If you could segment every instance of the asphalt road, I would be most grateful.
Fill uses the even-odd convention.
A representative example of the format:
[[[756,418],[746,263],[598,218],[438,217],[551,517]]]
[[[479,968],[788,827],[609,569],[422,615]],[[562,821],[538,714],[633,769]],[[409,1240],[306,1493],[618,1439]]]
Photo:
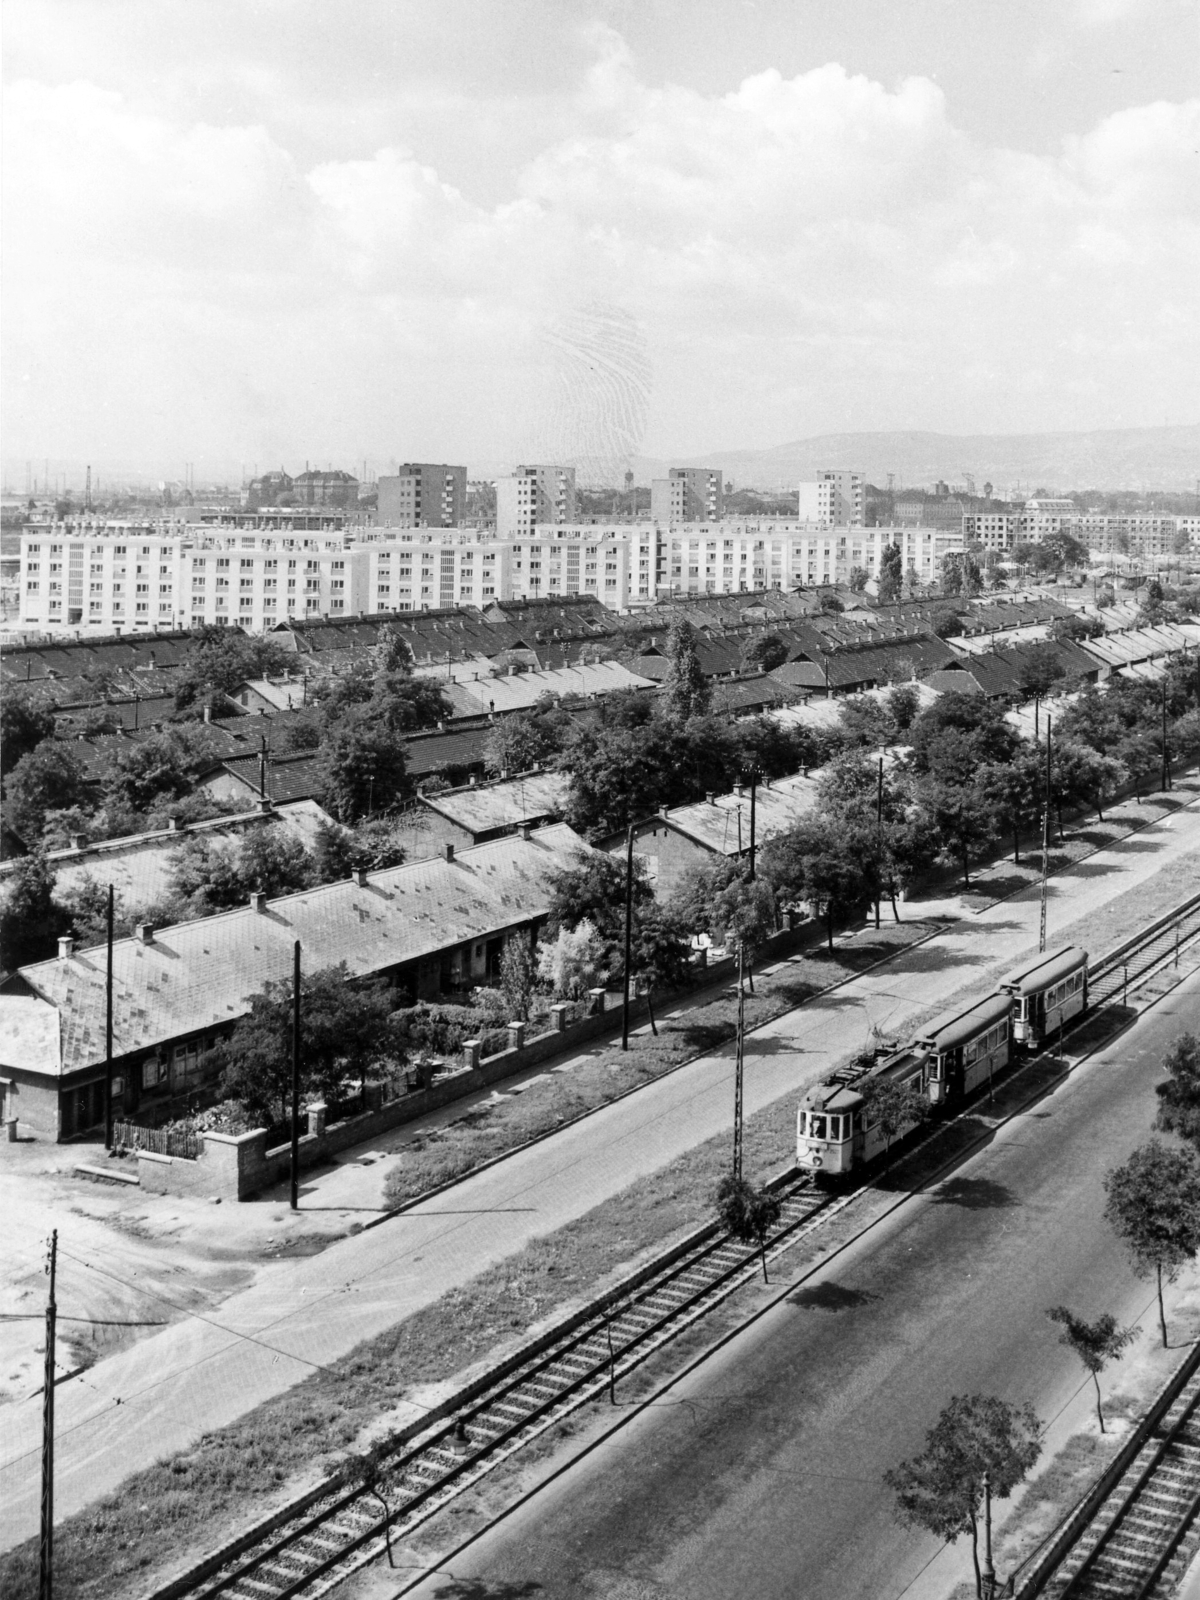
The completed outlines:
[[[114,1489],[128,1474],[172,1452],[186,1450],[201,1433],[222,1426],[520,1249],[531,1239],[559,1228],[729,1126],[733,1046],[699,1059],[372,1230],[344,1240],[311,1258],[274,1264],[211,1314],[190,1316],[59,1386],[56,1398],[56,1516],[62,1518]],[[872,1026],[900,1036],[911,1021],[941,1007],[966,984],[985,994],[996,976],[1037,945],[1039,904],[1036,888],[954,922],[931,940],[758,1029],[746,1041],[746,1115],[818,1081],[838,1061],[867,1042]],[[1193,802],[1173,815],[1065,870],[1050,881],[1048,937],[1089,939],[1089,921],[1118,897],[1136,889],[1159,890],[1165,876],[1174,900],[1200,889],[1200,806]],[[6,1408],[0,1439],[0,1552],[37,1533],[41,1400],[30,1398]],[[60,1229],[60,1251],[77,1255],[67,1218]]]
[[[538,1600],[649,1600],[654,1597],[856,1600],[893,1600],[931,1591],[923,1578],[940,1542],[896,1526],[882,1473],[921,1448],[925,1432],[952,1394],[983,1392],[1032,1403],[1043,1421],[1054,1417],[1080,1388],[1081,1370],[1043,1314],[1061,1302],[1090,1317],[1108,1309],[1127,1322],[1141,1314],[1148,1297],[1103,1219],[1103,1174],[1146,1138],[1154,1113],[1155,1070],[1168,1043],[1183,1029],[1200,1030],[1200,978],[1196,974],[1047,1098],[1005,1126],[987,1148],[815,1276],[630,1423],[417,1588],[421,1596],[536,1594]]]

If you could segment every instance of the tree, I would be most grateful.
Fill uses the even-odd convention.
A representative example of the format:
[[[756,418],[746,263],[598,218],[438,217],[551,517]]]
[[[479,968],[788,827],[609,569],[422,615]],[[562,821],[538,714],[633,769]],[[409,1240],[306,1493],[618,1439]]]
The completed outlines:
[[[1027,745],[1016,751],[1010,761],[985,765],[978,772],[978,790],[986,805],[992,810],[997,827],[1010,830],[1012,836],[1014,863],[1019,863],[1019,842],[1021,830],[1036,828],[1044,803],[1044,763],[1037,749]]]
[[[701,668],[696,647],[697,632],[685,616],[673,623],[668,638],[669,670],[662,688],[662,702],[668,714],[681,723],[708,712],[711,702],[711,691]]]
[[[339,881],[349,877],[355,864],[354,836],[351,831],[337,823],[321,820],[314,836],[313,861],[315,882],[322,884]]]
[[[745,1243],[757,1243],[760,1250],[764,1282],[768,1282],[765,1246],[767,1235],[779,1220],[782,1208],[780,1199],[765,1188],[758,1188],[743,1178],[727,1173],[719,1182],[714,1201],[719,1221],[735,1239]]]
[[[1112,1314],[1104,1313],[1092,1324],[1073,1315],[1067,1307],[1059,1306],[1046,1312],[1049,1320],[1064,1327],[1058,1342],[1074,1352],[1091,1376],[1095,1385],[1097,1414],[1101,1434],[1106,1432],[1099,1381],[1099,1374],[1110,1360],[1118,1358],[1123,1350],[1135,1339],[1138,1331],[1136,1326],[1121,1330]]]
[[[175,683],[175,710],[197,712],[206,704],[214,707],[248,680],[260,679],[281,673],[296,661],[279,643],[266,638],[253,639],[236,628],[204,626],[193,633],[185,666]]]
[[[691,976],[690,942],[686,934],[665,909],[651,905],[640,910],[633,927],[631,984],[636,976],[644,986],[652,1031],[657,1036],[657,1027],[653,1003],[654,992],[670,991],[682,988]]]
[[[360,713],[347,712],[341,723],[329,731],[321,751],[322,782],[321,801],[341,823],[353,823],[378,810],[385,810],[410,797],[413,787],[408,775],[403,745],[386,725]]]
[[[1109,1172],[1103,1183],[1108,1196],[1104,1216],[1129,1251],[1137,1277],[1155,1277],[1163,1348],[1168,1346],[1162,1282],[1173,1282],[1183,1266],[1194,1258],[1200,1248],[1200,1167],[1191,1151],[1170,1150],[1154,1139],[1135,1151],[1124,1165]]]
[[[393,1513],[384,1493],[389,1475],[387,1460],[394,1447],[384,1440],[380,1440],[364,1451],[348,1456],[342,1466],[343,1480],[346,1485],[359,1487],[378,1501],[384,1512],[385,1541],[389,1567],[395,1567],[391,1542],[391,1521]]]
[[[585,918],[573,928],[560,927],[553,941],[540,941],[538,948],[538,976],[556,998],[578,1000],[589,990],[606,980],[607,948],[593,924]]]
[[[1003,709],[975,694],[951,691],[940,697],[917,716],[911,727],[912,767],[917,774],[931,773],[945,781],[958,783],[973,782],[976,769],[984,763],[1009,761],[1019,743],[1019,736],[1006,720]]]
[[[897,734],[903,734],[909,730],[921,710],[921,695],[914,683],[896,683],[886,694],[886,705]]]
[[[170,801],[189,795],[203,771],[215,762],[217,748],[214,734],[204,725],[183,724],[160,729],[115,755],[100,777],[106,799],[142,812],[163,801]]]
[[[1052,625],[1051,634],[1054,639],[1074,642],[1102,637],[1105,631],[1103,622],[1097,618],[1088,618],[1076,613],[1067,617],[1057,619]]]
[[[564,746],[555,765],[569,776],[570,786],[565,812],[567,821],[578,831],[602,839],[655,812],[660,806],[681,803],[694,797],[686,768],[687,744],[681,729],[657,722],[633,726],[605,724],[577,727]]]
[[[882,550],[877,586],[878,599],[883,603],[888,603],[897,599],[900,595],[903,579],[903,561],[900,549],[894,544],[889,543]]]
[[[585,922],[594,928],[608,951],[623,943],[626,885],[626,862],[624,856],[598,851],[580,852],[572,866],[552,872],[550,876],[551,898],[549,912],[549,928],[555,932],[560,928],[573,929]],[[644,864],[635,854],[633,868],[633,895],[635,912],[652,902],[653,895]]]
[[[974,785],[957,785],[929,776],[918,784],[917,797],[920,808],[939,841],[939,853],[948,861],[956,862],[961,866],[965,887],[969,889],[969,868],[971,854],[995,836],[996,816],[985,795]]]
[[[560,750],[573,725],[568,714],[557,709],[557,698],[546,694],[531,710],[506,716],[493,725],[484,747],[484,762],[488,771],[494,773],[527,771],[550,761]]]
[[[1155,1085],[1159,1103],[1155,1123],[1156,1129],[1176,1135],[1200,1151],[1200,1046],[1193,1034],[1185,1032],[1176,1039],[1161,1063],[1168,1076],[1168,1082]]]
[[[1045,696],[1053,685],[1066,676],[1066,670],[1053,643],[1046,641],[1039,641],[1025,647],[1019,652],[1017,674],[1018,686],[1026,699]]]
[[[193,835],[173,854],[168,880],[171,892],[187,903],[187,914],[204,916],[218,910],[246,904],[251,892],[261,892],[274,897],[309,887],[314,881],[313,860],[302,844],[282,826],[257,827],[235,842]]]
[[[965,631],[960,615],[948,606],[935,611],[929,619],[929,627],[937,637],[944,640],[953,637],[961,636]]]
[[[56,940],[70,927],[70,914],[54,900],[55,876],[42,853],[36,851],[18,860],[12,873],[6,880],[3,902],[0,908],[0,970],[10,972],[19,967],[47,959],[56,953]]]
[[[1109,796],[1116,793],[1126,780],[1126,773],[1120,762],[1111,756],[1104,755],[1074,740],[1067,740],[1056,743],[1052,756],[1051,790],[1060,818],[1063,804],[1087,804],[1095,809],[1099,820],[1103,821],[1102,805]]]
[[[995,1397],[976,1395],[953,1397],[927,1435],[924,1453],[885,1473],[884,1480],[897,1496],[896,1517],[902,1524],[925,1529],[948,1543],[969,1531],[971,1535],[977,1597],[982,1591],[978,1557],[977,1524],[986,1472],[994,1497],[1005,1498],[1023,1481],[1040,1455],[1040,1422],[1030,1406],[1014,1407]]]
[[[773,885],[765,873],[750,880],[748,860],[721,857],[707,867],[691,869],[678,883],[666,911],[674,927],[708,933],[713,942],[728,949],[741,949],[745,974],[753,994],[752,966],[759,950],[778,927],[776,900]]]
[[[861,594],[865,589],[869,575],[865,569],[856,566],[851,569],[848,582],[848,586],[852,593]]]
[[[5,791],[14,828],[27,844],[36,845],[44,829],[47,813],[83,804],[90,793],[85,764],[70,744],[56,740],[44,740],[19,759],[5,781]]]
[[[22,758],[30,753],[52,736],[55,726],[53,711],[35,705],[28,693],[14,686],[6,686],[0,706],[0,774],[7,776]]]
[[[922,1092],[919,1083],[911,1079],[902,1082],[890,1077],[868,1077],[858,1086],[864,1098],[864,1121],[878,1126],[885,1139],[885,1154],[890,1152],[890,1143],[898,1134],[924,1120],[931,1113],[928,1095]]]
[[[379,982],[351,986],[345,963],[303,976],[301,991],[301,1092],[335,1096],[347,1077],[360,1077],[364,1085],[371,1067],[395,1047],[389,1019],[391,1007],[386,984]],[[266,1120],[286,1121],[291,1111],[292,983],[288,980],[270,980],[251,1000],[249,1013],[240,1018],[219,1052],[222,1092]]]
[[[500,985],[511,1019],[527,1020],[535,988],[536,967],[529,937],[525,932],[516,932],[505,941],[500,968]]]
[[[743,666],[766,672],[771,671],[785,663],[788,658],[788,647],[778,635],[768,634],[749,638],[744,645],[741,656]]]
[[[828,948],[832,952],[834,928],[839,917],[870,898],[872,885],[864,869],[861,844],[844,825],[819,817],[811,817],[770,840],[763,851],[763,875],[771,881],[779,894],[809,901],[816,916],[823,909],[826,921]]]

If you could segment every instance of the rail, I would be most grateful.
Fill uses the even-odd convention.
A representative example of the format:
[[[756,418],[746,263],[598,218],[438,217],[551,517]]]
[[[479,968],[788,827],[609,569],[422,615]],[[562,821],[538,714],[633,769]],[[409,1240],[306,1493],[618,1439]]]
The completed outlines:
[[[623,1282],[559,1332],[505,1363],[451,1418],[414,1442],[402,1442],[382,1458],[373,1488],[349,1484],[344,1473],[327,1484],[323,1496],[228,1556],[223,1565],[155,1590],[155,1600],[216,1600],[277,1600],[320,1595],[382,1552],[390,1535],[404,1535],[541,1432],[606,1390],[761,1270],[760,1263],[792,1245],[828,1211],[846,1203],[816,1190],[807,1177],[790,1174],[777,1186],[783,1209],[780,1221],[761,1246],[743,1244],[711,1225],[655,1266]],[[377,1493],[394,1500],[386,1517],[379,1509]]]

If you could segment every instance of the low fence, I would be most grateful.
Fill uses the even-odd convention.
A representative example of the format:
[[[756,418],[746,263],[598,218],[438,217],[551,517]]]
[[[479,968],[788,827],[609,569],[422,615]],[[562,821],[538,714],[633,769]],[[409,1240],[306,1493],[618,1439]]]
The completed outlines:
[[[201,1152],[201,1135],[195,1131],[152,1127],[124,1121],[113,1121],[113,1139],[116,1146],[134,1150],[145,1150],[161,1156],[197,1161]]]

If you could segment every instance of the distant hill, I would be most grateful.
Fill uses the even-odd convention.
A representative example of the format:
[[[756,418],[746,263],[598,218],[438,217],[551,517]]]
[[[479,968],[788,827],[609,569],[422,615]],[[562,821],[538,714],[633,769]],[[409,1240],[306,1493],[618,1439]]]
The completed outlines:
[[[896,486],[932,485],[938,479],[961,483],[970,472],[980,490],[985,479],[1007,491],[1019,484],[1022,490],[1146,489],[1193,490],[1200,475],[1200,424],[1151,428],[1013,435],[951,435],[920,431],[829,434],[759,450],[715,450],[689,460],[662,461],[639,457],[633,465],[640,484],[665,473],[668,465],[718,466],[737,486],[770,489],[789,487],[823,468],[857,470],[878,486],[886,485],[888,472],[895,474]]]

